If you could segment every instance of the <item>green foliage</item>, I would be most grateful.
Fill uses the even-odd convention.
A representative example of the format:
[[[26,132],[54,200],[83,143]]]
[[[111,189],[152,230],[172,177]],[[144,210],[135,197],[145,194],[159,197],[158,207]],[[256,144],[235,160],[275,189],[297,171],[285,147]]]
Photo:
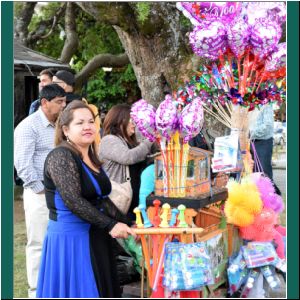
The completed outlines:
[[[71,66],[77,73],[81,71],[86,64],[90,60],[96,55],[103,53],[117,54],[124,53],[124,50],[116,32],[112,26],[97,22],[94,18],[77,7],[76,10],[76,29],[79,40],[79,45],[77,51],[72,57]],[[128,67],[116,69],[108,73],[104,72],[102,68],[97,71],[93,76],[89,78],[87,86],[85,87],[86,97],[89,102],[96,104],[106,102],[109,106],[121,102],[134,101],[139,97],[140,93],[133,70],[131,65],[126,66]],[[62,17],[53,32],[48,38],[40,40],[31,47],[35,50],[41,52],[54,58],[58,59],[64,44],[64,39],[60,37],[61,32],[64,28],[64,17]],[[52,2],[47,5],[43,6],[39,15],[34,14],[29,27],[30,32],[36,30],[41,20],[51,19],[62,3],[58,2]],[[139,14],[144,21],[147,17],[150,10],[148,3],[137,3]],[[48,32],[48,28],[44,34]]]
[[[30,47],[35,50],[57,59],[60,57],[60,54],[64,44],[64,40],[60,38],[60,34],[64,27],[64,19],[62,17],[57,26],[53,30],[52,34],[48,38],[39,40],[33,45]],[[39,14],[34,14],[32,18],[28,28],[30,32],[36,31],[38,28],[41,21],[52,19],[56,12],[62,4],[57,2],[51,2],[46,5],[42,6]],[[46,28],[46,30],[42,32],[42,35],[46,35],[50,30],[50,28]]]
[[[187,31],[192,31],[193,27],[193,26],[190,20],[187,18],[182,14],[180,14],[179,21],[183,28]]]
[[[87,89],[88,101],[97,105],[101,103],[105,103],[109,108],[114,105],[118,103],[130,102],[136,100],[140,97],[140,93],[133,70],[130,64],[125,68],[119,69],[115,69],[111,72],[106,72],[102,69],[97,72],[89,81],[87,85]]]
[[[23,5],[23,3],[21,2],[15,2],[13,3],[14,7],[14,16],[17,17],[18,17],[22,9]]]
[[[147,19],[149,15],[150,11],[150,4],[147,2],[138,2],[136,3],[136,7],[138,14],[137,19],[143,24]]]

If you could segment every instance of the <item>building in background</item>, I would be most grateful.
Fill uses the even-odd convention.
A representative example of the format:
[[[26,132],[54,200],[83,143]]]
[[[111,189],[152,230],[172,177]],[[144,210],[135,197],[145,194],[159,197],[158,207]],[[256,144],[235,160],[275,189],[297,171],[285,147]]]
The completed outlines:
[[[38,76],[40,72],[44,69],[51,68],[54,70],[71,70],[70,66],[50,57],[35,51],[24,46],[16,39],[14,41],[14,128],[28,115],[29,108],[32,101],[38,98],[39,91],[38,86],[39,81]]]

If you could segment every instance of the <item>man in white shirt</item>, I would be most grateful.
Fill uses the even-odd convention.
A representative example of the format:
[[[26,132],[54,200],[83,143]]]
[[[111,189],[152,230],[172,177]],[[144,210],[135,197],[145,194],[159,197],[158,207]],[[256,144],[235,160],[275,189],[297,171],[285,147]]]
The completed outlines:
[[[65,90],[56,84],[48,84],[40,92],[40,108],[17,125],[14,134],[14,164],[18,175],[23,181],[24,192],[23,195],[27,235],[26,258],[27,276],[29,287],[28,294],[29,298],[35,298],[39,267],[43,241],[45,236],[49,213],[46,204],[43,180],[43,175],[44,163],[47,155],[54,147],[55,122],[59,115],[66,105]]]

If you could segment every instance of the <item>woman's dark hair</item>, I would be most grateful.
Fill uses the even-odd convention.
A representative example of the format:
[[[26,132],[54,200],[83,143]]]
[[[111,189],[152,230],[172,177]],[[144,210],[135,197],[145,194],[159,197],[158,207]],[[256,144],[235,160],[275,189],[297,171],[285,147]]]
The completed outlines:
[[[80,100],[73,100],[61,113],[58,119],[56,124],[55,137],[55,146],[63,146],[71,150],[82,158],[82,154],[79,150],[71,141],[67,143],[67,139],[63,131],[64,126],[68,127],[72,121],[75,110],[84,108],[88,109],[91,113],[95,120],[95,116],[91,108],[84,102]],[[100,161],[96,149],[97,149],[95,141],[89,147],[88,155],[95,166],[100,167],[102,163]]]
[[[110,134],[122,137],[123,138],[127,141],[130,146],[134,147],[138,145],[138,144],[135,133],[131,136],[128,135],[127,131],[127,127],[129,123],[131,107],[127,104],[119,104],[114,106],[108,111],[103,124],[104,136]]]

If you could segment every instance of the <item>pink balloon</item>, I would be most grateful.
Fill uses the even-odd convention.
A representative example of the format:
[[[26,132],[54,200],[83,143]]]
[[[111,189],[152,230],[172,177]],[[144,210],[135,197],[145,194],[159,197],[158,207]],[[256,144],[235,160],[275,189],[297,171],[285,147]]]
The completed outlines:
[[[177,110],[176,105],[174,100],[173,102],[171,95],[166,95],[164,101],[162,101],[157,109],[155,119],[157,131],[164,137],[169,141],[171,137],[175,132],[177,128],[178,122]]]
[[[286,6],[284,2],[269,2],[257,1],[255,2],[249,2],[246,7],[246,11],[248,22],[249,24],[253,25],[260,19],[265,19],[267,18],[272,20],[281,25],[283,23],[286,21]]]
[[[189,37],[190,43],[194,52],[201,57],[206,57],[213,60],[217,59],[219,55],[219,51],[225,51],[227,46],[227,35],[225,26],[219,21],[215,21],[211,22],[204,22],[199,26],[195,26],[193,31],[190,33]]]
[[[248,24],[245,20],[240,17],[235,19],[227,26],[227,30],[228,44],[232,51],[235,55],[237,58],[239,55],[243,55],[249,43],[251,32],[250,28]]]
[[[183,142],[186,143],[193,137],[197,135],[201,130],[203,125],[204,119],[204,114],[201,100],[198,96],[189,104],[184,108],[179,118],[179,124],[180,134],[183,139]]]
[[[251,32],[250,43],[252,47],[252,52],[256,55],[262,58],[268,55],[275,50],[278,43],[281,37],[282,30],[279,24],[274,21],[267,19],[259,19],[251,28]]]
[[[275,71],[282,67],[286,65],[286,43],[280,43],[277,48],[270,56],[266,62],[265,67],[266,71],[271,71],[269,72]]]
[[[177,2],[176,5],[179,10],[189,19],[193,25],[199,25],[205,20],[217,20],[229,22],[241,13],[241,9],[242,7],[241,3],[237,2]]]
[[[200,2],[200,13],[205,15],[206,19],[218,20],[222,19],[220,20],[230,21],[240,14],[242,6],[240,2]]]
[[[136,125],[141,133],[145,137],[152,142],[156,140],[156,136],[155,115],[155,109],[152,105],[147,103],[145,100],[141,99],[139,101],[135,102],[132,106],[130,115]]]

